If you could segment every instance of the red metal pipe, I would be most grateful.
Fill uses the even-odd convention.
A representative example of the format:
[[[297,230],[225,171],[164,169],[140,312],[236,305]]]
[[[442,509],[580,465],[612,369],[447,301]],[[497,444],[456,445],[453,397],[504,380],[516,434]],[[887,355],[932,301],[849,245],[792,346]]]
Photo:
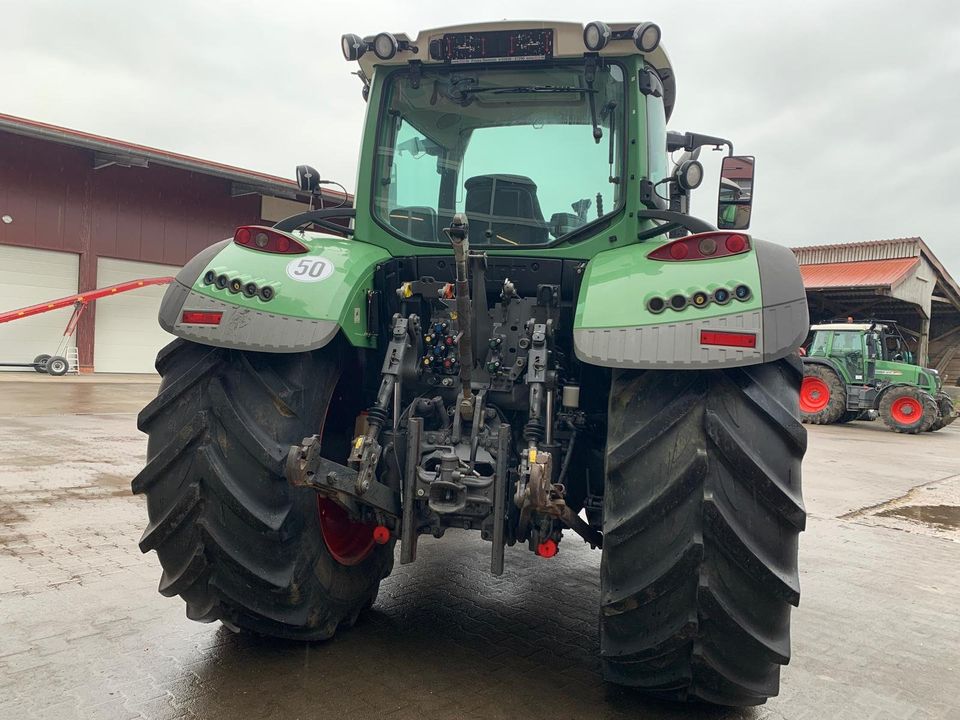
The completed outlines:
[[[85,306],[90,302],[117,294],[148,286],[169,284],[175,278],[169,277],[146,278],[129,281],[106,287],[53,300],[35,305],[0,313],[0,323],[6,322],[47,312],[78,304]]]

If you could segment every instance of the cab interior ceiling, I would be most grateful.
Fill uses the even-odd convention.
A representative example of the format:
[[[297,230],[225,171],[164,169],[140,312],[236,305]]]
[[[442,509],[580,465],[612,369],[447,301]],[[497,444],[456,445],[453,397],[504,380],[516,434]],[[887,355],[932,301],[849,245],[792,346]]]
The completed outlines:
[[[481,128],[517,125],[533,125],[544,121],[547,110],[550,124],[592,125],[590,105],[582,66],[521,71],[503,71],[497,70],[474,72],[425,73],[418,87],[413,87],[409,81],[401,78],[395,87],[391,107],[421,134],[440,148],[448,150],[464,146],[473,130]],[[594,101],[598,112],[610,102],[619,107],[624,103],[622,82],[603,82],[598,69],[598,77],[593,86]],[[522,93],[468,92],[459,97],[456,90],[458,81],[461,87],[504,88],[527,87],[576,87],[580,89],[570,92]],[[464,83],[463,78],[476,78],[478,82]],[[609,125],[609,119],[603,118],[603,125]]]

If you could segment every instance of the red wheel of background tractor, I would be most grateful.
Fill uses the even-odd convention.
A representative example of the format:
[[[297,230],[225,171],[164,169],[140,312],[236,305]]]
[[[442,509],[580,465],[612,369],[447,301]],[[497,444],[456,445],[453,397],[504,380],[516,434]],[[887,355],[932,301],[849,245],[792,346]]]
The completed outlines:
[[[832,369],[824,365],[808,362],[803,365],[804,374],[799,395],[799,406],[802,422],[816,424],[831,424],[839,422],[846,412],[846,388],[838,374]]]
[[[332,500],[320,497],[317,502],[322,536],[330,554],[340,564],[346,566],[357,565],[368,557],[374,548],[374,526],[351,520],[346,509]]]
[[[904,385],[893,387],[885,392],[880,399],[879,408],[879,413],[885,424],[892,430],[903,433],[914,434],[924,432],[932,427],[941,415],[936,401],[931,395],[916,387]]]
[[[808,376],[803,379],[800,392],[800,408],[805,413],[816,413],[821,411],[829,404],[830,398],[830,390],[826,383],[818,377]]]

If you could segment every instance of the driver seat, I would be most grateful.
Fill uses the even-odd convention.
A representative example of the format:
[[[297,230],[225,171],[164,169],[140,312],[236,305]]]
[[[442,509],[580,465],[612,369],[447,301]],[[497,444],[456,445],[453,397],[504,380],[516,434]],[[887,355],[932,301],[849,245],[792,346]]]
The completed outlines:
[[[548,230],[537,197],[537,186],[529,177],[506,174],[488,174],[469,178],[464,185],[466,191],[465,210],[470,224],[469,237],[471,243],[488,244],[499,242],[521,245],[545,244],[548,239]]]

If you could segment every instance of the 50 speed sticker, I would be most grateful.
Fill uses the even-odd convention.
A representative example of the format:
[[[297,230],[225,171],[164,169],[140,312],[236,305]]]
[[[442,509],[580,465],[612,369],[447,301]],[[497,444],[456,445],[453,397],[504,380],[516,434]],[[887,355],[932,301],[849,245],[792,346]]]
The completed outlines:
[[[295,259],[290,261],[286,267],[286,274],[295,281],[312,283],[321,281],[331,276],[335,269],[333,263],[325,258],[321,257],[311,257],[309,258]]]

